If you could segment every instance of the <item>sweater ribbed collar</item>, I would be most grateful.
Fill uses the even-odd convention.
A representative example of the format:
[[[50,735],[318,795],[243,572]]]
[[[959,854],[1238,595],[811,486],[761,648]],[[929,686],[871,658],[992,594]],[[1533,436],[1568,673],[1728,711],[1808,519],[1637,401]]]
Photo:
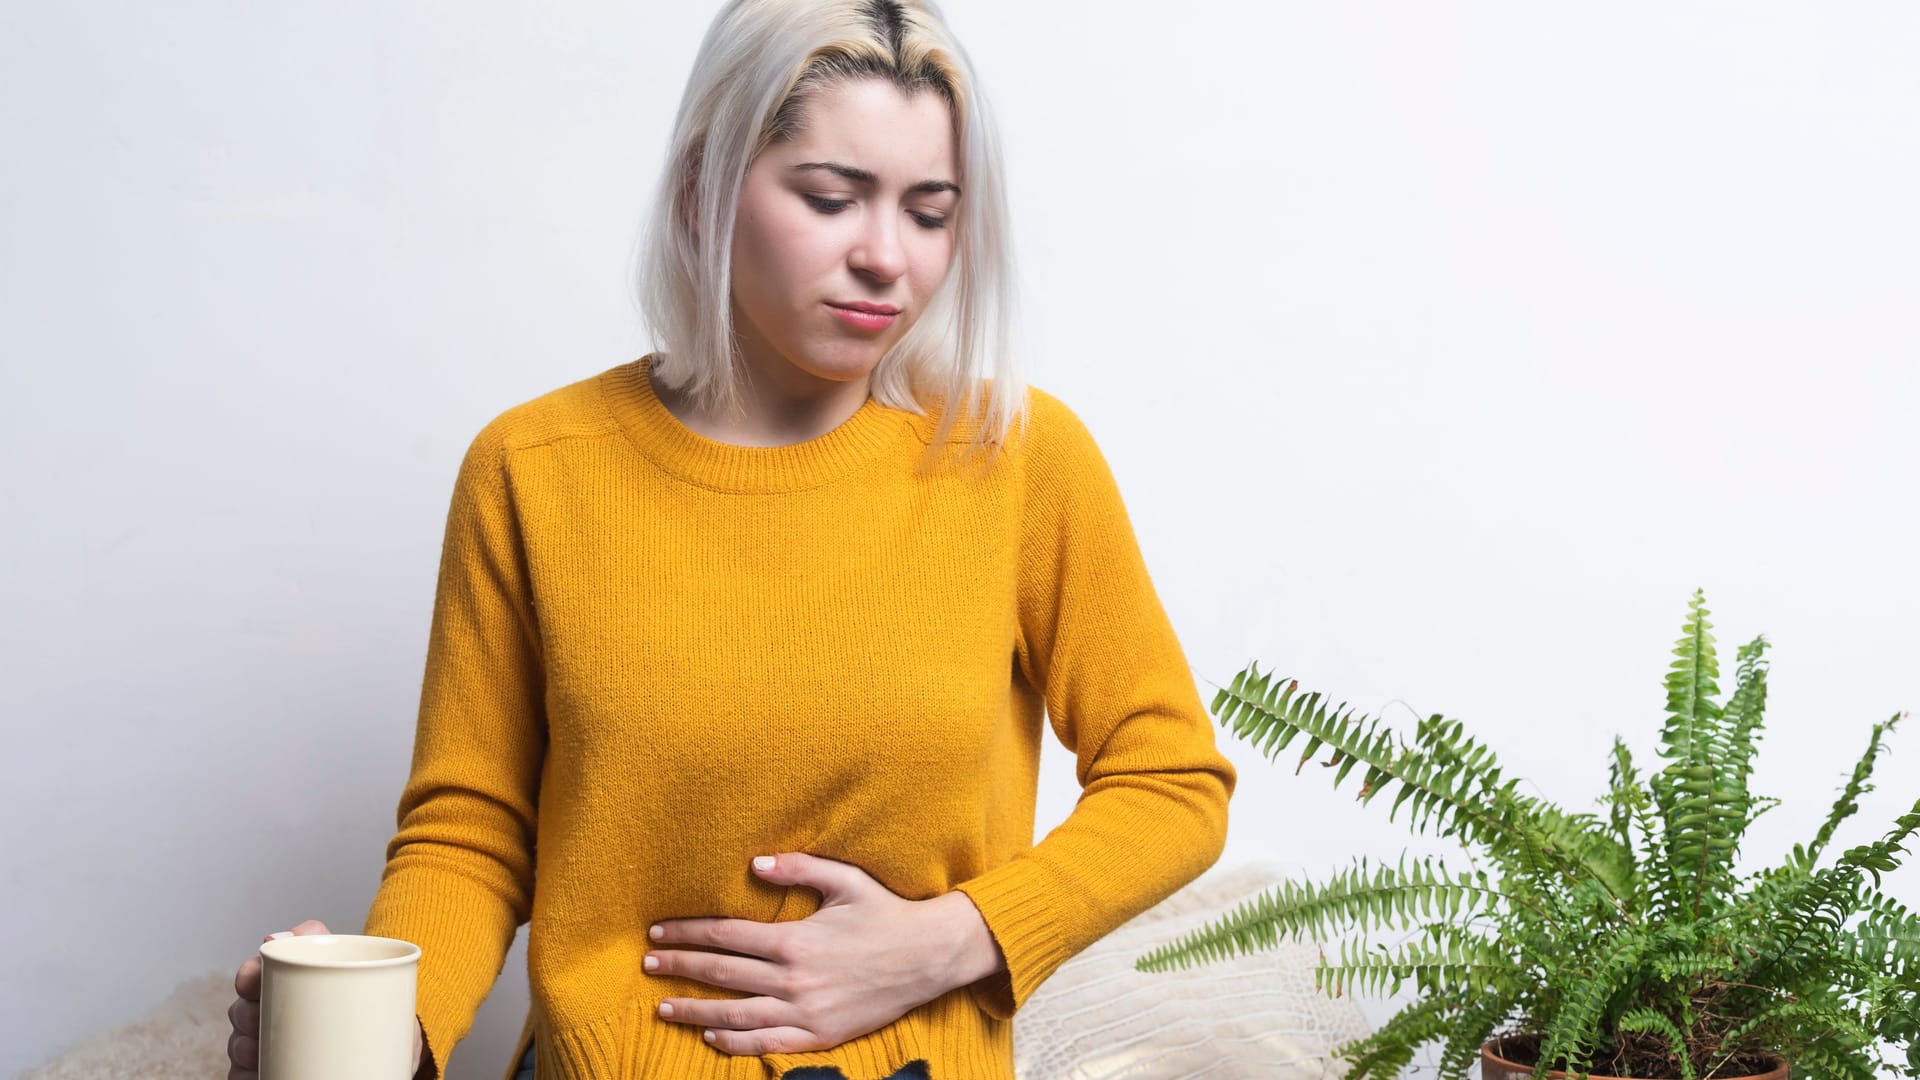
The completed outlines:
[[[762,493],[797,491],[820,486],[870,461],[907,434],[903,421],[908,414],[883,405],[871,395],[851,417],[829,432],[803,442],[775,447],[746,446],[715,441],[689,428],[664,405],[655,392],[648,373],[654,353],[606,371],[600,378],[608,409],[641,453],[676,477],[706,487],[727,492]]]

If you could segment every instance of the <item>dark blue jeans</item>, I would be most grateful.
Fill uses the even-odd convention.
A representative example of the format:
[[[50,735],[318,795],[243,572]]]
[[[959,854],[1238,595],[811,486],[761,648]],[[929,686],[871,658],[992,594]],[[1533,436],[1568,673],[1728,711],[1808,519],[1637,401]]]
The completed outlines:
[[[837,1069],[829,1066],[815,1066],[790,1070],[782,1075],[781,1080],[846,1080],[845,1075]],[[926,1065],[920,1061],[912,1061],[887,1080],[931,1080]],[[514,1080],[534,1080],[534,1053],[531,1046],[520,1064]]]

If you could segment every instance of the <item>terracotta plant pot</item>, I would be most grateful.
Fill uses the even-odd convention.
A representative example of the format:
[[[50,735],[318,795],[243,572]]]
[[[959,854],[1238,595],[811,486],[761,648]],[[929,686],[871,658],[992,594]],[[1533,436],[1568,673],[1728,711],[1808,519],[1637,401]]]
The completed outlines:
[[[1482,1045],[1481,1080],[1526,1080],[1532,1075],[1533,1067],[1512,1062],[1499,1055],[1495,1049],[1503,1041],[1497,1038]],[[1763,1073],[1734,1076],[1716,1076],[1712,1080],[1787,1080],[1789,1074],[1788,1063],[1776,1055],[1772,1069]],[[1551,1070],[1546,1075],[1554,1080],[1565,1080],[1570,1074],[1559,1070]],[[1594,1074],[1589,1080],[1619,1080],[1621,1079]]]

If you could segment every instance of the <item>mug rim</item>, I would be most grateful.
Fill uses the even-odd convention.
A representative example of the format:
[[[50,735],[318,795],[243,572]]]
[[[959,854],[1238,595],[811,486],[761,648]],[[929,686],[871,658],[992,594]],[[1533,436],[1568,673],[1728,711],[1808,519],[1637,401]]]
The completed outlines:
[[[287,965],[314,968],[372,968],[401,966],[417,963],[422,953],[418,945],[401,939],[373,935],[331,933],[315,935],[299,935],[293,938],[277,939],[262,943],[258,951],[263,958]],[[404,947],[405,951],[400,956],[355,960],[306,956],[278,955],[284,946],[290,949],[299,947],[288,944],[295,941],[307,942],[330,941],[341,939],[383,943]]]

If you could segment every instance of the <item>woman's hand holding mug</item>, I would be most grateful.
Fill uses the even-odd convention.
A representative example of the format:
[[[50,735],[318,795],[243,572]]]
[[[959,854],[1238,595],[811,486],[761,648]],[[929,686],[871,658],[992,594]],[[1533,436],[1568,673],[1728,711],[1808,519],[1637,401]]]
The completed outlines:
[[[227,1080],[257,1080],[259,1064],[260,1003],[262,984],[262,958],[257,953],[247,959],[237,970],[235,981],[236,999],[228,1012],[233,1031],[229,1038],[228,1053],[231,1062]],[[317,920],[306,920],[290,931],[267,935],[262,943],[286,936],[323,935],[331,933],[325,925]],[[424,1043],[423,1033],[416,1018],[413,1041],[412,1073],[419,1077]]]

